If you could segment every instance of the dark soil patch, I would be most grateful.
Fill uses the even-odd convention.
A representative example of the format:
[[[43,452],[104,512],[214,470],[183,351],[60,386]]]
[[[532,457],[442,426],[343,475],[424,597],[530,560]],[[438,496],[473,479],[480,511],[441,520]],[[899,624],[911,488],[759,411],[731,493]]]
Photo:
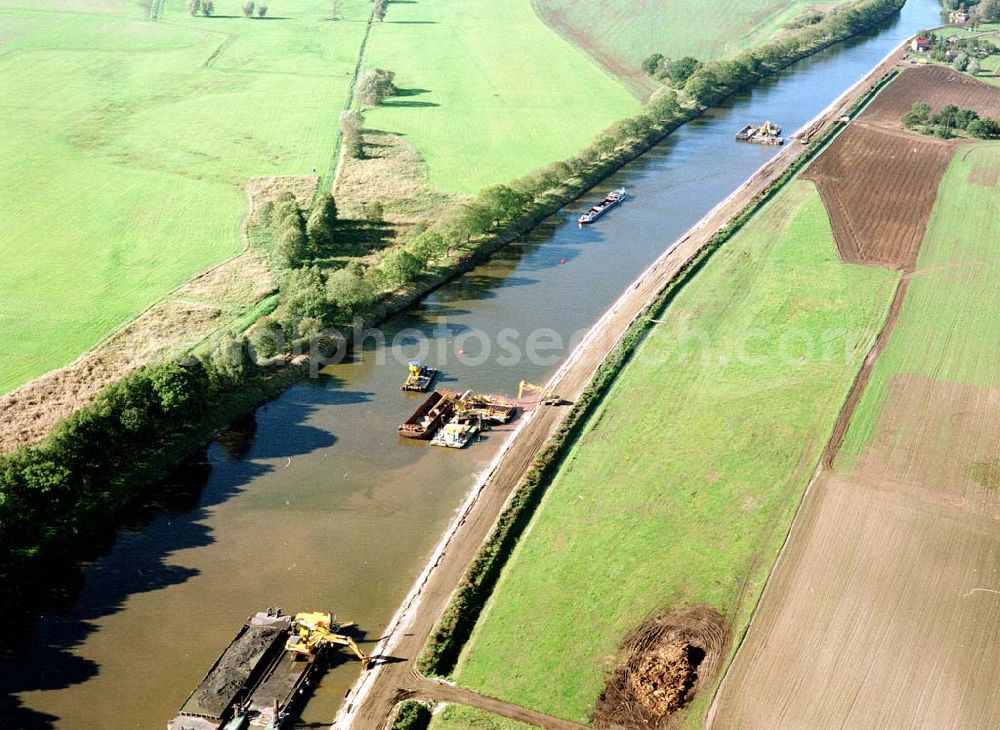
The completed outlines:
[[[855,123],[838,137],[804,173],[803,177],[815,181],[830,219],[839,254],[846,262],[907,269],[913,267],[936,197],[939,183],[955,151],[954,144],[926,137]]]
[[[670,727],[676,712],[689,703],[702,685],[718,671],[729,642],[729,624],[721,614],[706,605],[665,611],[655,615],[629,634],[623,642],[618,664],[600,697],[591,718],[597,728],[653,729]]]
[[[1000,177],[1000,168],[993,166],[976,166],[971,172],[969,176],[969,183],[975,185],[987,187],[995,187]]]
[[[902,116],[917,102],[927,102],[935,113],[946,105],[953,104],[963,109],[973,109],[982,116],[1000,117],[1000,95],[996,87],[950,69],[938,66],[927,66],[918,68],[908,68],[880,93],[859,118],[866,123],[898,129],[902,128]]]

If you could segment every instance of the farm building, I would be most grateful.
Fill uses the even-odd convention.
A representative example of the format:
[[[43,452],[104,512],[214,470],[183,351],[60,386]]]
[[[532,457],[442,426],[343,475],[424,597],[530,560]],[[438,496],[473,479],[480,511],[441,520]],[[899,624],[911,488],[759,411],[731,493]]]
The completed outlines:
[[[915,52],[925,52],[929,50],[931,46],[930,39],[920,36],[918,36],[911,41],[911,49]]]

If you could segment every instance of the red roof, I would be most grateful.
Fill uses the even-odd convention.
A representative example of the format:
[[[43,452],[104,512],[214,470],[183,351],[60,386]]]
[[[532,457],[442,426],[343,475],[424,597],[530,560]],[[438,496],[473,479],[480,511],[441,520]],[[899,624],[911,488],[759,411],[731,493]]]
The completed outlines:
[[[925,37],[916,37],[915,42],[920,45],[929,45],[930,43],[930,39]]]

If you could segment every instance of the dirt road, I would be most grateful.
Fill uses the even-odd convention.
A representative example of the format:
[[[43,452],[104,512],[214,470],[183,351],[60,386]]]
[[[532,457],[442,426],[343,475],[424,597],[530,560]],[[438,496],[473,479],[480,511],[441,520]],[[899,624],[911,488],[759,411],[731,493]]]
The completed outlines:
[[[471,704],[476,695],[463,691],[440,696],[416,673],[415,662],[437,620],[511,494],[526,473],[536,453],[568,414],[568,408],[542,407],[530,412],[480,479],[373,653],[395,660],[377,666],[359,678],[339,712],[334,728],[371,729],[385,727],[397,702],[404,697],[426,697]],[[595,325],[549,382],[547,388],[574,402],[590,382],[596,370],[631,325],[690,261],[702,251],[713,235],[786,170],[805,151],[805,146],[794,140],[676,242],[637,279]],[[845,114],[870,86],[894,66],[902,47],[895,49],[865,77],[802,129],[810,137]]]

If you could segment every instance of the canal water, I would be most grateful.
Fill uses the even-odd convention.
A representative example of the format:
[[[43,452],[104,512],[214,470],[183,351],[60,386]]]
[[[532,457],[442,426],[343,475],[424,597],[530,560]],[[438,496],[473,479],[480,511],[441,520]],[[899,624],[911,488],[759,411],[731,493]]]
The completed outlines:
[[[272,605],[291,611],[331,609],[343,620],[356,621],[372,648],[476,478],[496,452],[506,434],[496,433],[462,452],[400,441],[395,430],[421,400],[399,391],[407,357],[419,354],[443,370],[445,387],[514,394],[521,379],[542,383],[572,347],[574,336],[595,321],[645,267],[778,150],[733,142],[733,133],[747,122],[775,119],[789,133],[804,124],[861,77],[905,37],[939,22],[938,0],[909,0],[901,15],[868,35],[811,57],[690,124],[486,264],[444,286],[406,314],[391,321],[354,358],[296,386],[233,427],[164,484],[104,552],[85,567],[66,608],[44,616],[25,655],[2,668],[0,727],[163,728],[249,613]],[[326,676],[302,716],[302,727],[328,726],[358,671],[358,663],[344,661]],[[626,186],[629,199],[590,228],[577,227],[575,217],[608,189]]]

